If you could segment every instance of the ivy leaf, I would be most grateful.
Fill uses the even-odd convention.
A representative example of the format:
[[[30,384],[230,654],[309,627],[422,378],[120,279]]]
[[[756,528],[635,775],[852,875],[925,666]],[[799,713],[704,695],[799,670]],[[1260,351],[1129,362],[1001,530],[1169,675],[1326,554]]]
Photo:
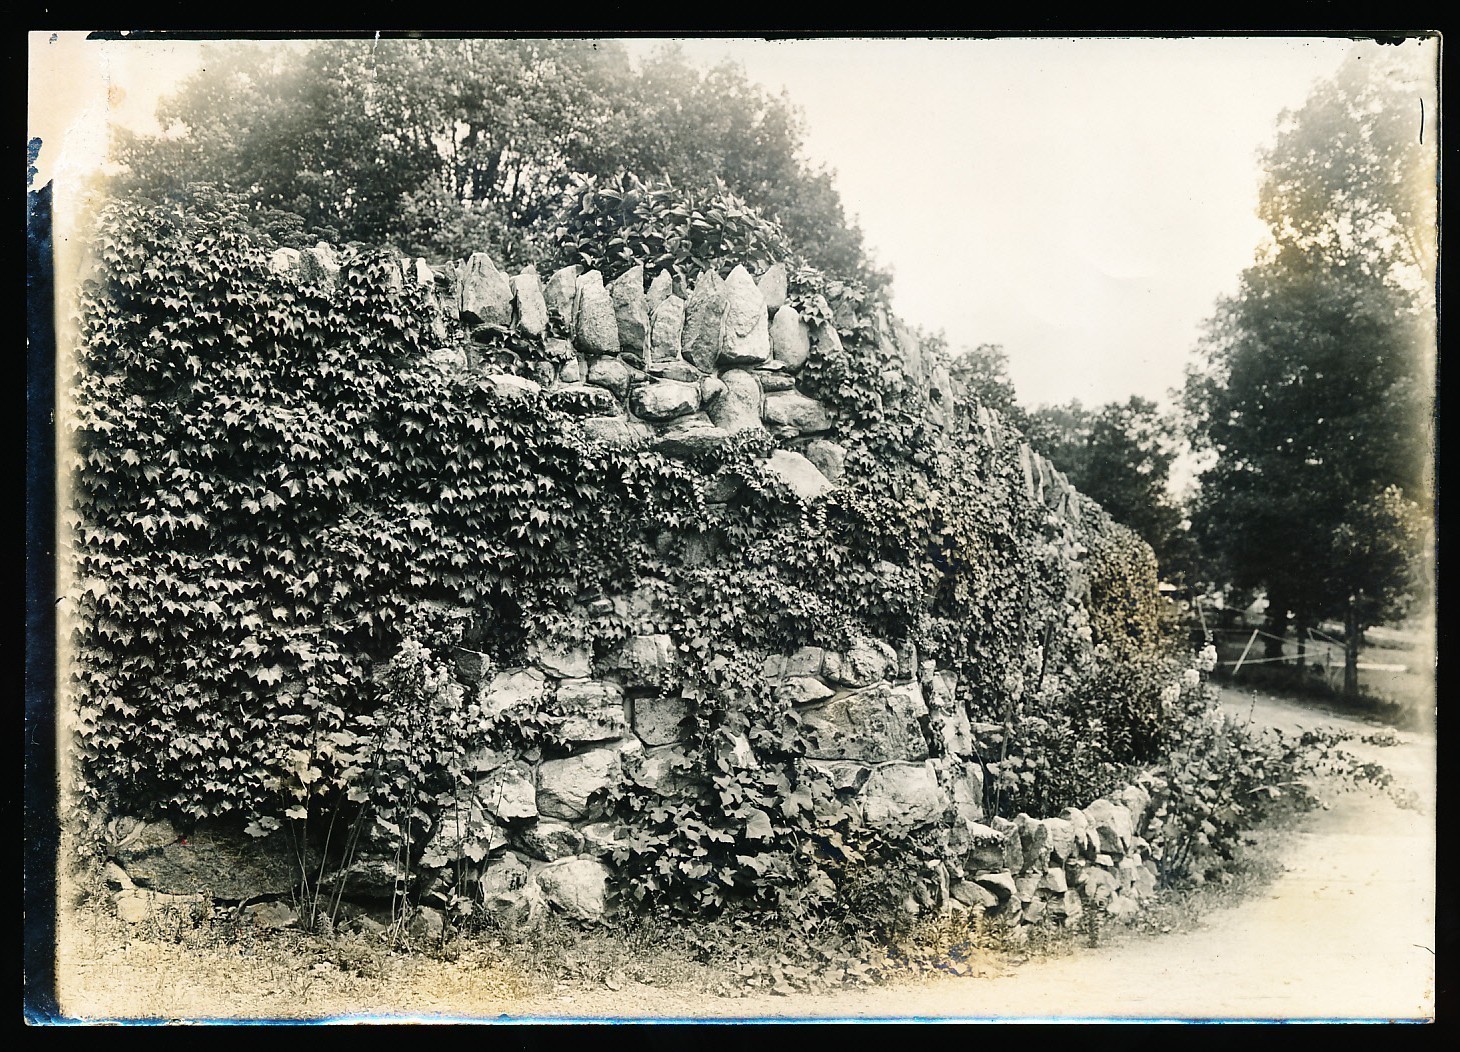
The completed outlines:
[[[774,833],[770,817],[763,809],[753,808],[746,823],[744,834],[747,838],[764,840],[772,838]]]

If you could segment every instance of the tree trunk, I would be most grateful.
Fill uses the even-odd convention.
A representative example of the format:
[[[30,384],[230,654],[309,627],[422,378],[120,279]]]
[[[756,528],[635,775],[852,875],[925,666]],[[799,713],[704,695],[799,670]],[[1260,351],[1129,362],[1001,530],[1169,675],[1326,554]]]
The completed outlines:
[[[1343,689],[1345,696],[1352,698],[1358,695],[1358,672],[1357,665],[1361,630],[1358,619],[1355,597],[1350,595],[1345,618],[1345,660]]]
[[[1284,653],[1284,642],[1289,622],[1288,613],[1284,602],[1270,597],[1267,613],[1267,630],[1269,634],[1264,640],[1264,656],[1269,659],[1280,659]]]
[[[1300,619],[1295,626],[1296,648],[1296,659],[1297,669],[1300,680],[1305,670],[1306,656],[1306,644],[1309,634],[1308,625]]]

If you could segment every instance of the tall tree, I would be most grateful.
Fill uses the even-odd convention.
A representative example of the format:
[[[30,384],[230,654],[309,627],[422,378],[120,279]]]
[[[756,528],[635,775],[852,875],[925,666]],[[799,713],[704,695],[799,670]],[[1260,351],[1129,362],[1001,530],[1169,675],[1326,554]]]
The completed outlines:
[[[1292,617],[1301,638],[1319,619],[1336,618],[1347,624],[1346,688],[1357,690],[1357,647],[1363,627],[1400,609],[1415,580],[1408,570],[1423,553],[1413,522],[1429,502],[1429,421],[1433,395],[1435,232],[1433,131],[1421,145],[1421,105],[1427,82],[1392,57],[1379,61],[1355,55],[1333,79],[1318,84],[1303,108],[1280,118],[1278,135],[1265,157],[1259,213],[1269,226],[1270,242],[1242,278],[1236,295],[1219,301],[1186,387],[1194,442],[1212,455],[1194,515],[1196,531],[1234,586],[1266,588],[1274,635],[1282,635]]]
[[[557,211],[575,176],[612,177],[625,170],[704,193],[722,186],[779,223],[809,262],[831,273],[884,286],[889,278],[867,258],[858,229],[848,221],[829,174],[802,158],[802,118],[789,99],[756,86],[733,63],[699,71],[668,47],[635,69],[622,45],[613,41],[523,38],[506,40],[334,40],[293,47],[241,46],[188,81],[158,111],[167,136],[121,138],[116,155],[129,169],[118,189],[152,194],[190,182],[214,182],[264,208],[296,212],[308,226],[346,240],[387,243],[441,258],[487,247],[511,264],[532,256],[552,234]]]

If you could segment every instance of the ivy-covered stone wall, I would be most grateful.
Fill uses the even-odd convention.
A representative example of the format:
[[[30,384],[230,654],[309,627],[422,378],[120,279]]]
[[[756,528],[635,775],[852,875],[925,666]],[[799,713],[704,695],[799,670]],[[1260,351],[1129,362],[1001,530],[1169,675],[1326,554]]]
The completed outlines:
[[[483,253],[443,267],[354,249],[276,249],[227,214],[114,209],[85,302],[76,384],[75,620],[78,784],[99,815],[159,816],[186,825],[235,821],[242,835],[297,856],[297,895],[329,885],[348,898],[491,910],[519,925],[549,907],[590,919],[629,899],[713,910],[738,901],[790,911],[856,909],[849,892],[869,867],[905,876],[909,908],[987,908],[1021,920],[1077,912],[1072,885],[1139,897],[1155,878],[1142,830],[1158,805],[1123,773],[1144,755],[1169,670],[1155,650],[1155,567],[1148,548],[1078,493],[1008,425],[952,380],[943,354],[885,311],[779,265],[706,267],[694,281],[634,264],[612,280],[579,266],[506,275]]]

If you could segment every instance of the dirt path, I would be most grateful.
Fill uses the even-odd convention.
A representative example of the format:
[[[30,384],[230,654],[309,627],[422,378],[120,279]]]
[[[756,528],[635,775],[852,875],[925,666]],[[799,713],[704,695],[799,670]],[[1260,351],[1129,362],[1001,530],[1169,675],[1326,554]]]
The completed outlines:
[[[381,983],[359,982],[358,992],[335,987],[331,996],[315,997],[307,979],[243,961],[210,981],[181,969],[154,945],[82,949],[70,970],[70,984],[104,1016],[177,1018],[353,1015],[364,1005],[385,1017],[571,1020],[624,1018],[861,1019],[1098,1018],[1366,1019],[1427,1018],[1434,1014],[1434,738],[1406,733],[1394,747],[1355,747],[1391,769],[1425,801],[1419,811],[1405,810],[1374,794],[1341,795],[1283,837],[1284,873],[1257,898],[1212,914],[1193,932],[1124,940],[1108,949],[1087,949],[1068,957],[1039,959],[997,974],[822,995],[740,998],[693,995],[629,983],[621,990],[572,988],[541,995],[468,962],[413,961]],[[1223,701],[1235,716],[1288,729],[1325,724],[1373,731],[1374,727],[1270,698],[1229,693]]]

